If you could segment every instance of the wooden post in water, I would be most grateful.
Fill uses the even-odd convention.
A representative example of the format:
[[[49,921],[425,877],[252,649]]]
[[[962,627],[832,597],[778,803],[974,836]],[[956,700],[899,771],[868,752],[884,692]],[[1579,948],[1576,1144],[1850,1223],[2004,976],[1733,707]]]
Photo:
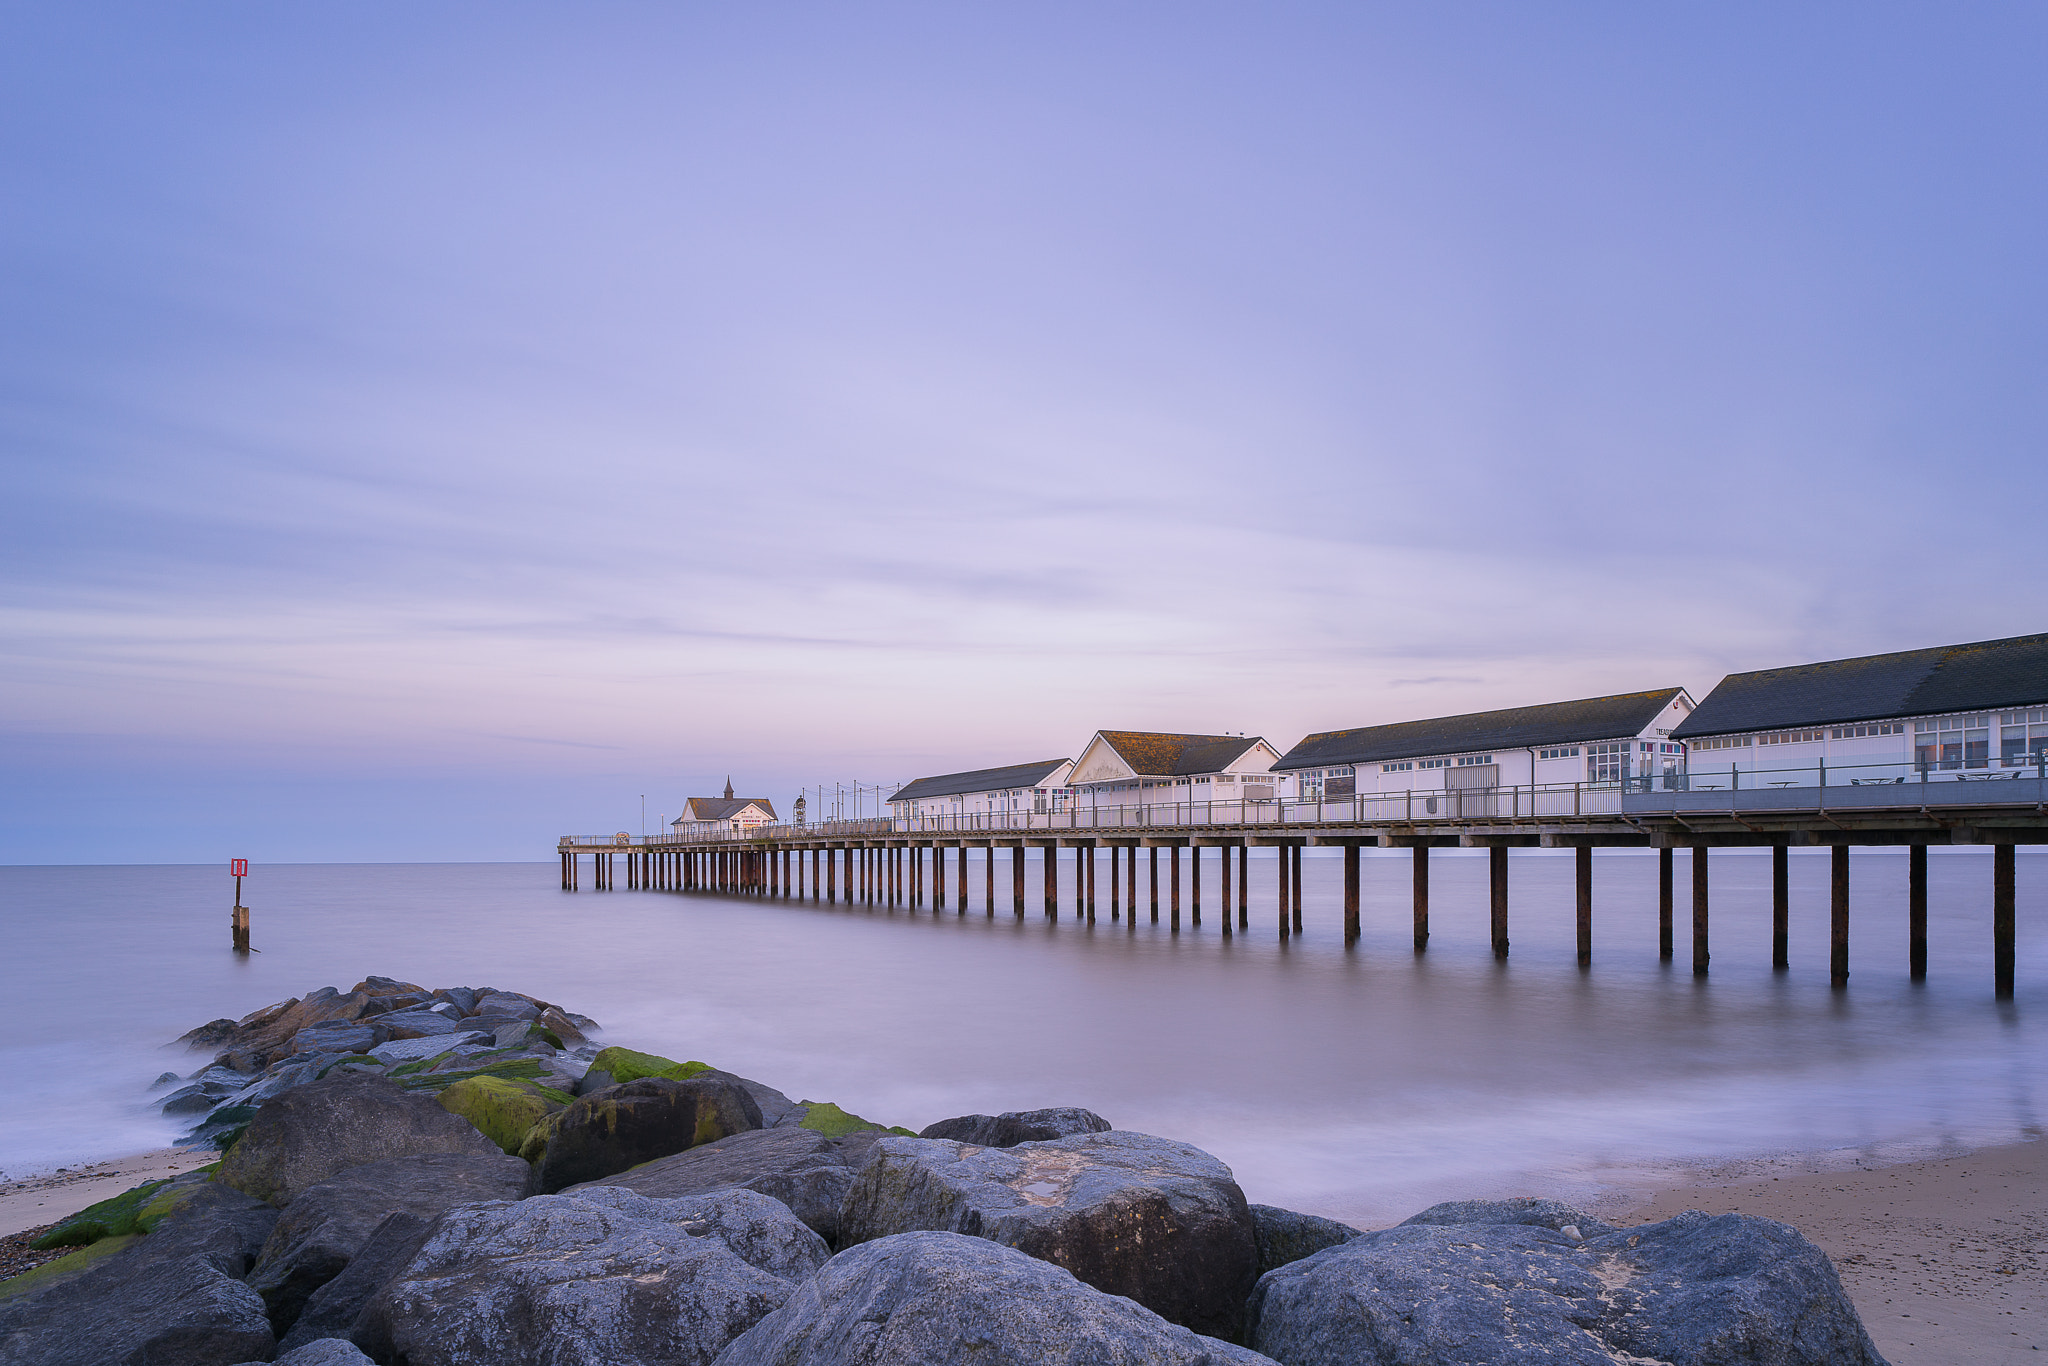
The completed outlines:
[[[1429,919],[1429,848],[1425,845],[1416,845],[1411,848],[1413,897],[1413,946],[1416,952],[1426,951],[1430,932]]]
[[[1772,845],[1773,913],[1773,969],[1780,970],[1789,968],[1789,848],[1783,844]]]
[[[1360,849],[1356,843],[1348,842],[1343,846],[1344,870],[1344,938],[1347,946],[1354,944],[1360,936]]]
[[[1509,954],[1508,920],[1508,850],[1505,846],[1495,846],[1489,849],[1491,908],[1491,934],[1493,953],[1496,958],[1506,958]]]
[[[1291,897],[1292,930],[1295,935],[1302,934],[1302,845],[1293,845],[1285,850],[1291,861],[1290,885]]]
[[[1096,901],[1097,853],[1096,846],[1091,842],[1085,849],[1086,893],[1086,914],[1089,922],[1093,923],[1096,917]]]
[[[1189,846],[1191,885],[1190,910],[1192,927],[1201,927],[1201,847],[1192,843]]]
[[[1181,870],[1181,847],[1177,844],[1170,848],[1169,856],[1170,864],[1170,928],[1174,931],[1179,931],[1181,904],[1180,894]]]
[[[1290,938],[1290,927],[1288,885],[1290,866],[1287,849],[1284,845],[1276,846],[1276,888],[1279,937],[1283,940]]]
[[[1156,845],[1149,847],[1150,923],[1157,924],[1159,917],[1159,884],[1158,849]]]
[[[231,875],[234,880],[234,894],[231,912],[231,950],[239,955],[251,952],[250,935],[250,909],[242,905],[241,890],[242,878],[248,874],[248,861],[244,859],[231,859]]]
[[[1121,845],[1110,843],[1110,856],[1109,879],[1111,885],[1111,917],[1113,924],[1120,919],[1121,907]]]
[[[1238,881],[1237,886],[1238,898],[1238,929],[1248,929],[1249,900],[1249,844],[1241,844],[1238,849]]]
[[[1057,892],[1058,882],[1058,867],[1057,848],[1056,841],[1047,845],[1043,851],[1043,891],[1044,913],[1046,918],[1056,920],[1059,912]]]
[[[1581,967],[1590,966],[1592,955],[1592,926],[1593,848],[1588,845],[1581,845],[1575,849],[1576,874],[1577,961]]]
[[[1911,981],[1920,982],[1926,979],[1927,961],[1926,921],[1927,917],[1927,845],[1920,843],[1909,845],[1909,973]]]
[[[1673,927],[1674,900],[1673,849],[1664,846],[1658,850],[1659,860],[1659,956],[1661,961],[1669,961],[1674,957]]]
[[[1830,976],[1831,987],[1845,987],[1849,977],[1849,947],[1850,847],[1845,844],[1836,844],[1831,847],[1831,931]]]
[[[1219,846],[1219,894],[1223,935],[1230,937],[1232,930],[1231,886],[1231,846],[1224,844]]]
[[[1694,975],[1706,975],[1709,970],[1709,887],[1708,848],[1704,845],[1693,845],[1690,852],[1692,875],[1692,963]]]
[[[2010,843],[1993,844],[1993,881],[1994,991],[1996,1000],[2010,1000],[2014,996],[2016,919],[2015,910],[2015,846]]]

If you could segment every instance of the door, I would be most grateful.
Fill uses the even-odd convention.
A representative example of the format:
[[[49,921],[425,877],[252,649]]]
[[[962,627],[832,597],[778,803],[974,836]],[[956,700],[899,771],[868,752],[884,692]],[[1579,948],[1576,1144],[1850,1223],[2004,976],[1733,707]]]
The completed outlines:
[[[1451,792],[1451,816],[1464,818],[1496,816],[1498,812],[1497,792],[1499,768],[1497,764],[1454,767],[1445,771],[1446,786]]]

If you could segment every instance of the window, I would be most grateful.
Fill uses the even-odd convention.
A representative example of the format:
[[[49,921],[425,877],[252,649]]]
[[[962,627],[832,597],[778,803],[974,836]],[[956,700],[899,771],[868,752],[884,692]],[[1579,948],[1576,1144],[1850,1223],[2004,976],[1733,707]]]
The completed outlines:
[[[1749,747],[1753,739],[1748,735],[1710,737],[1691,741],[1691,747],[1695,752],[1740,747]]]
[[[1381,765],[1381,772],[1392,772],[1409,771],[1413,769],[1415,765],[1411,760],[1393,763],[1386,763]]]
[[[1417,761],[1416,766],[1422,769],[1431,769],[1446,768],[1451,766],[1452,761],[1448,759],[1430,759]]]
[[[1547,748],[1539,751],[1539,758],[1544,759],[1562,759],[1579,757],[1582,751],[1578,746],[1568,747]]]
[[[1587,781],[1596,783],[1619,782],[1625,774],[1630,746],[1628,742],[1609,742],[1585,746],[1587,765],[1586,771]]]
[[[1458,758],[1456,762],[1458,766],[1482,766],[1491,764],[1493,760],[1492,755],[1473,755]]]
[[[1218,774],[1214,780],[1219,784],[1234,784],[1236,781],[1235,775],[1225,774]]]
[[[1905,733],[1905,724],[1900,722],[1864,724],[1833,727],[1830,733],[1832,739],[1859,738],[1869,736],[1900,734]]]
[[[1758,745],[1768,745],[1802,743],[1822,740],[1825,736],[1825,731],[1818,729],[1801,729],[1760,734],[1755,738]]]

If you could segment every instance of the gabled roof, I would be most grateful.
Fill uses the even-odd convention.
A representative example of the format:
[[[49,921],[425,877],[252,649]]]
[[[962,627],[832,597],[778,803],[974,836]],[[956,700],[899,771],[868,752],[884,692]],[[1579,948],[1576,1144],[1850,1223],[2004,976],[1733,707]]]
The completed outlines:
[[[1499,749],[1510,749],[1631,737],[1640,733],[1683,692],[1683,688],[1669,687],[1641,692],[1313,734],[1301,741],[1274,766],[1276,772],[1332,764],[1355,764]]]
[[[1714,688],[1674,734],[1679,738],[2048,703],[2048,633],[1845,659],[1730,675]]]
[[[949,795],[1033,787],[1070,762],[1066,757],[1015,765],[919,778],[907,784],[889,798],[890,802],[928,799]]]
[[[1177,776],[1219,772],[1264,741],[1262,737],[1113,731],[1105,730],[1097,734],[1137,776]]]
[[[772,802],[765,798],[709,798],[695,797],[686,800],[683,813],[673,824],[698,821],[712,821],[727,820],[737,815],[750,806],[757,807],[772,820],[777,818]]]

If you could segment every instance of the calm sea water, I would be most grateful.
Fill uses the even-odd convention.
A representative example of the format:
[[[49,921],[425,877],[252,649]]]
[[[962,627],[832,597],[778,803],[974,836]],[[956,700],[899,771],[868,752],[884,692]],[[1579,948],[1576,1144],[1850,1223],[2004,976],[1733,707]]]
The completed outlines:
[[[2020,852],[2018,999],[1991,1000],[1989,849],[1930,853],[1930,978],[1917,987],[1906,979],[1904,852],[1855,852],[1852,986],[1827,986],[1827,854],[1794,852],[1791,971],[1769,969],[1769,856],[1716,851],[1713,975],[1698,982],[1687,967],[1686,855],[1679,855],[1679,962],[1657,962],[1654,855],[1603,850],[1596,859],[1595,966],[1574,965],[1571,855],[1519,851],[1512,860],[1512,958],[1503,966],[1488,951],[1485,856],[1438,850],[1432,859],[1433,940],[1426,956],[1410,949],[1407,854],[1366,854],[1363,940],[1347,952],[1341,941],[1338,858],[1312,850],[1305,862],[1305,936],[1277,941],[1271,856],[1253,861],[1253,930],[1222,938],[1211,861],[1204,928],[1110,922],[1105,865],[1096,923],[1041,918],[1034,856],[1026,920],[1009,914],[1007,854],[999,864],[997,916],[984,916],[978,863],[969,915],[651,892],[560,892],[550,864],[261,866],[247,888],[259,953],[242,960],[227,951],[229,886],[217,868],[1,867],[0,1169],[8,1175],[147,1149],[176,1135],[143,1101],[151,1078],[205,1061],[160,1045],[196,1024],[376,972],[424,984],[517,988],[598,1018],[609,1040],[721,1066],[912,1129],[963,1112],[1084,1104],[1124,1127],[1189,1139],[1228,1161],[1251,1198],[1378,1224],[1442,1199],[1529,1191],[1584,1199],[1676,1164],[1796,1151],[1897,1158],[2037,1134],[2047,1072],[2048,853]]]

